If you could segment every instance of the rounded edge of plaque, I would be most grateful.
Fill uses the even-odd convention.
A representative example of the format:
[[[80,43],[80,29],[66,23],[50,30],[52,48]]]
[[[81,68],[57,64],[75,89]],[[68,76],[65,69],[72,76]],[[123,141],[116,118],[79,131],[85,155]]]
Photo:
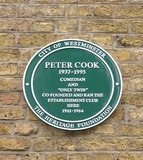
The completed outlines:
[[[96,44],[95,44],[92,42],[86,40],[78,39],[61,39],[63,40],[58,40],[48,44],[47,45],[43,47],[39,50],[32,56],[25,69],[23,76],[23,82],[22,80],[23,86],[23,90],[24,96],[28,105],[34,114],[44,122],[49,125],[59,129],[72,131],[83,130],[91,128],[96,126],[103,122],[114,112],[118,105],[121,98],[122,92],[123,83],[122,80],[122,75],[120,70],[116,62],[110,54],[105,50]],[[118,87],[120,87],[120,92],[118,96],[118,99],[111,112],[102,120],[97,123],[94,124],[87,127],[81,128],[64,128],[57,126],[54,125],[48,122],[41,117],[35,112],[33,108],[29,102],[29,101],[26,94],[25,88],[31,86],[31,82],[25,82],[26,74],[28,69],[30,65],[33,60],[38,54],[40,52],[45,48],[47,48],[47,47],[55,44],[61,42],[68,41],[72,41],[70,40],[74,41],[78,41],[85,42],[94,46],[95,46],[107,54],[109,58],[113,61],[114,65],[115,65],[119,75],[120,83],[119,82],[115,82],[115,85]]]

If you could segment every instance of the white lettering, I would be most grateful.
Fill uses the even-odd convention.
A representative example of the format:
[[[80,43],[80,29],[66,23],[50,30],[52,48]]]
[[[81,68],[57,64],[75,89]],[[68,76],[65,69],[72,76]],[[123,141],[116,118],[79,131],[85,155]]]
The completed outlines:
[[[45,62],[45,68],[74,68],[72,66],[72,62]]]
[[[49,47],[41,51],[38,55],[39,57],[43,57],[44,56],[50,51],[51,51],[51,48]]]
[[[45,62],[45,68],[53,68],[51,69],[56,68],[64,68],[62,69],[69,68],[73,68],[72,62]],[[98,64],[98,62],[75,62],[74,65],[75,68],[100,68]]]
[[[47,115],[44,119],[48,122],[50,122],[50,123],[60,127],[67,128],[74,128],[74,124],[72,123],[67,123],[61,122],[52,118],[48,116]]]
[[[57,43],[53,45],[54,48],[58,48],[61,47],[61,43]]]
[[[44,112],[37,106],[33,109],[37,112],[35,113],[38,113],[38,115],[43,116],[44,114]]]
[[[72,41],[67,41],[63,43],[66,45],[64,46],[76,46],[85,48],[94,52],[100,56],[101,58],[105,58],[106,54],[107,53],[103,53],[105,52],[103,51],[97,47],[91,44],[89,44],[86,42]]]
[[[92,119],[85,122],[77,123],[77,127],[80,128],[87,127],[94,124],[99,122],[99,121],[104,119],[105,117],[105,115],[106,117],[108,113],[111,112],[112,108],[111,106],[108,106],[105,111],[104,111],[99,115],[95,118]]]
[[[101,68],[98,66],[98,62],[76,62],[74,66],[77,68]]]
[[[86,81],[86,78],[62,78],[64,77],[60,78],[61,83],[62,82],[69,81],[69,82],[76,81]]]
[[[69,82],[68,87],[77,87],[78,85],[78,83],[70,83]]]

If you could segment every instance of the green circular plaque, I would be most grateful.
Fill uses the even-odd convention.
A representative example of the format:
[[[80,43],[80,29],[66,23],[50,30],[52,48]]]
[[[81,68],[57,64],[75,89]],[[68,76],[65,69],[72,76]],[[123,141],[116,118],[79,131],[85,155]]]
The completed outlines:
[[[42,120],[48,124],[57,128],[68,130],[80,130],[89,128],[98,125],[110,116],[117,106],[121,96],[122,90],[122,80],[121,75],[119,69],[117,65],[111,56],[104,50],[100,47],[90,42],[77,39],[67,39],[58,41],[48,45],[43,48],[32,58],[28,64],[24,74],[23,83],[23,88],[25,97],[27,102],[34,113]]]

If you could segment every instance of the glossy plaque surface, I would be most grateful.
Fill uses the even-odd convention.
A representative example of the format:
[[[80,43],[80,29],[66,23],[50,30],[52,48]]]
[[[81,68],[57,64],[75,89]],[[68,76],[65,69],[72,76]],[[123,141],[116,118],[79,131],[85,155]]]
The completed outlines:
[[[116,108],[121,96],[122,88],[122,81],[120,72],[116,63],[113,59],[105,50],[98,46],[90,42],[77,39],[67,39],[65,40],[58,41],[48,45],[41,49],[31,60],[28,64],[24,74],[23,83],[23,88],[25,97],[27,102],[34,113],[42,120],[46,123],[53,126],[57,128],[68,130],[80,130],[88,128],[95,126],[99,124],[109,117]]]

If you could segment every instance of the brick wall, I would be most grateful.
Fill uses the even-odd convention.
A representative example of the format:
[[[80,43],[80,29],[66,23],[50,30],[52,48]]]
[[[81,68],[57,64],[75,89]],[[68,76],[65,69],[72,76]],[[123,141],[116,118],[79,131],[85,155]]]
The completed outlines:
[[[143,160],[143,47],[143,0],[0,0],[0,160]],[[22,89],[22,82],[23,72],[27,63],[35,52],[47,44],[65,38],[78,38],[91,41],[101,46],[111,54],[117,62],[121,70],[123,78],[123,94],[119,105],[114,113],[104,123],[90,129],[82,131],[65,131],[53,128],[39,120],[30,110],[24,99]]]

